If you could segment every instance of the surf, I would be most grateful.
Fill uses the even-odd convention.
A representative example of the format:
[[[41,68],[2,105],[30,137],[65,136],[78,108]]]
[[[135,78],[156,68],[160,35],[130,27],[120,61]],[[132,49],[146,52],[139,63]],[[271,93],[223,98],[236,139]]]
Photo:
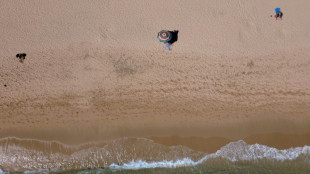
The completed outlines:
[[[215,162],[235,164],[242,163],[259,163],[266,162],[284,163],[288,162],[290,163],[301,162],[310,166],[310,146],[296,147],[282,150],[264,145],[258,144],[248,144],[242,140],[231,142],[221,148],[214,153],[208,153],[193,150],[185,146],[166,146],[145,138],[126,138],[118,139],[101,146],[93,146],[89,145],[77,146],[70,146],[54,141],[43,141],[27,139],[10,138],[0,139],[0,164],[2,172],[28,172],[41,173],[57,172],[72,171],[88,169],[98,169],[103,168],[107,170],[135,170],[164,168],[169,169],[175,169],[185,167],[206,166]]]

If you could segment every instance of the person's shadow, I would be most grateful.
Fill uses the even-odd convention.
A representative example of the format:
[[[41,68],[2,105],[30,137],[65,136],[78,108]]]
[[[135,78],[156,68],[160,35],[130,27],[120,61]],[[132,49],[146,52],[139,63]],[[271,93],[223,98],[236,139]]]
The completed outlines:
[[[178,38],[178,32],[180,31],[177,30],[173,30],[175,31],[168,31],[171,33],[172,37],[170,41],[168,43],[172,45],[173,43],[177,42]]]

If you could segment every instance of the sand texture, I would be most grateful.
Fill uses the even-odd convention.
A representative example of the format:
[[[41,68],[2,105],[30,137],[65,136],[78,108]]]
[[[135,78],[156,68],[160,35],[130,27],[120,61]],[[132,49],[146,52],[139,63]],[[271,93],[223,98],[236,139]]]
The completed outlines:
[[[245,138],[255,134],[266,134],[278,132],[285,134],[310,134],[310,0],[274,0],[175,0],[171,1],[125,0],[1,0],[0,8],[0,137],[12,136],[50,140],[57,140],[67,143],[76,143],[129,136],[138,137],[165,136],[169,137],[173,135],[188,137],[223,137],[221,143],[231,140]],[[170,51],[165,50],[163,44],[158,42],[155,35],[162,29],[179,30],[179,38]],[[281,7],[284,14],[283,20],[276,21],[273,16],[275,7]],[[21,64],[15,56],[18,53],[28,53],[25,61]]]

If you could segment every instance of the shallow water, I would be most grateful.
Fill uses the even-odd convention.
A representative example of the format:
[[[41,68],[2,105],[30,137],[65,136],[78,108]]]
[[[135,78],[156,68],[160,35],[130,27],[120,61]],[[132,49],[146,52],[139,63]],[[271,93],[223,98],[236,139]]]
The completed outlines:
[[[209,154],[193,150],[183,146],[165,146],[143,138],[125,138],[113,141],[105,144],[73,146],[69,146],[56,142],[51,142],[13,138],[0,139],[0,168],[4,171],[27,173],[129,173],[310,173],[310,146],[299,147],[281,150],[263,145],[257,144],[250,145],[241,140],[227,144],[216,152]]]

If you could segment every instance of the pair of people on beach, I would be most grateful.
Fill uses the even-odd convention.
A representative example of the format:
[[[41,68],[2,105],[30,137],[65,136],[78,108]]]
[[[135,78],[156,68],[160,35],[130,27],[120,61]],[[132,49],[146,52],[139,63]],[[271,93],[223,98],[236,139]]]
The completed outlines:
[[[20,53],[16,55],[16,58],[19,58],[19,60],[22,64],[25,59],[27,54],[25,53]]]

